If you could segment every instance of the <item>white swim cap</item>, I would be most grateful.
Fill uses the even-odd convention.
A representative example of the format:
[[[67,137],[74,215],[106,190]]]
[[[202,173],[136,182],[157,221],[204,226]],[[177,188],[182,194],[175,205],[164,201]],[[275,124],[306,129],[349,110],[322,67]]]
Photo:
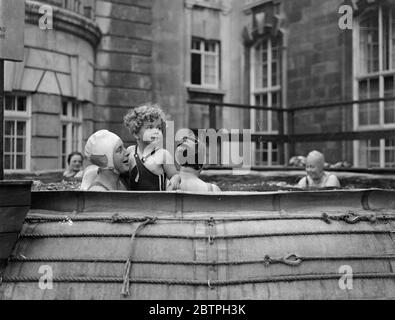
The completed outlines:
[[[114,166],[113,157],[115,147],[118,142],[122,141],[119,136],[107,130],[100,130],[91,135],[88,140],[85,146],[85,155],[87,156],[91,163],[103,169],[109,169],[117,171]]]

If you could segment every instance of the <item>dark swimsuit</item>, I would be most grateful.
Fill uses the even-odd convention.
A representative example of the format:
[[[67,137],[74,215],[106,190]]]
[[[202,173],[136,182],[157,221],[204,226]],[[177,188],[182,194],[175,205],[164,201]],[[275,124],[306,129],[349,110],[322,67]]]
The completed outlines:
[[[146,158],[155,154],[158,149],[154,149],[150,154],[140,159],[137,150],[138,146],[136,146],[134,155],[136,166],[127,174],[127,178],[124,174],[122,177],[122,181],[126,182],[128,190],[145,191],[166,191],[166,178],[165,174],[159,175],[155,174],[145,167],[144,163]]]

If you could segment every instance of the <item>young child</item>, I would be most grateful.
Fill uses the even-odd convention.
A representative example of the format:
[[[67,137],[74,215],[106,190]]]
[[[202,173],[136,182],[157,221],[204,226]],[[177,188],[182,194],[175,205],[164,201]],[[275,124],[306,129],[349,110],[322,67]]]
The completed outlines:
[[[314,188],[320,188],[333,187],[340,188],[340,184],[338,178],[334,175],[324,171],[325,161],[323,154],[317,151],[313,151],[308,154],[306,161],[306,171],[307,175],[298,182],[298,187],[305,189]]]
[[[85,147],[85,154],[91,162],[99,168],[95,170],[97,173],[92,182],[86,189],[90,191],[126,190],[126,187],[122,183],[120,179],[120,174],[129,171],[129,154],[124,147],[121,139],[115,134],[106,130],[100,130],[90,136]]]
[[[124,118],[124,124],[129,130],[131,134],[137,141],[137,145],[127,148],[130,153],[130,166],[129,173],[121,177],[127,184],[129,190],[146,191],[154,191],[177,190],[180,186],[180,176],[174,164],[172,155],[160,145],[163,140],[163,131],[166,125],[164,112],[156,105],[146,104],[130,111]],[[166,179],[169,179],[169,183],[166,188]]]
[[[181,179],[181,190],[184,191],[205,193],[206,192],[221,192],[220,188],[214,184],[204,182],[199,177],[204,165],[204,160],[206,153],[206,146],[193,136],[186,136],[178,145],[176,149],[175,156],[176,160],[181,167],[180,171]]]

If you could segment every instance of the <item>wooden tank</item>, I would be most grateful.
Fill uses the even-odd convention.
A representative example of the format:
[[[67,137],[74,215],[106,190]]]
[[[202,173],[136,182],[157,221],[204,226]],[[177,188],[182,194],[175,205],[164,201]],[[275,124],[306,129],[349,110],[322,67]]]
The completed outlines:
[[[264,299],[395,299],[395,191],[373,190],[343,190],[339,191],[252,193],[229,193],[201,195],[183,193],[95,192],[32,192],[32,205],[17,243],[5,269],[0,286],[0,299]],[[53,282],[48,288],[49,275]]]

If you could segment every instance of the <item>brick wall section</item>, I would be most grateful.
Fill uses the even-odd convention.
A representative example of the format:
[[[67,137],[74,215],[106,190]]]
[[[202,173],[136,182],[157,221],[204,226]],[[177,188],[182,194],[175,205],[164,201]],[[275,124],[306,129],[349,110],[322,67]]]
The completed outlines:
[[[97,51],[96,59],[95,80],[96,105],[94,113],[95,123],[95,131],[104,128],[114,131],[126,142],[131,140],[129,133],[123,126],[123,117],[131,107],[152,100],[152,0],[97,0],[95,16],[103,35]]]
[[[318,1],[310,0],[285,0],[284,5],[287,27],[289,31],[289,41],[287,46],[288,64],[287,78],[288,86],[287,96],[289,107],[295,106],[321,104],[327,102],[339,101],[353,98],[349,79],[346,79],[346,74],[352,71],[344,69],[351,67],[352,63],[349,50],[351,44],[349,35],[350,31],[343,31],[338,26],[338,9],[343,0],[322,0]],[[312,110],[297,113],[294,121],[296,134],[301,133],[321,133],[341,131],[344,129],[351,130],[351,122],[345,118],[343,123],[341,119],[345,108],[337,108],[333,109],[322,109]],[[295,154],[303,155],[314,149],[319,149],[324,152],[329,162],[335,162],[343,160],[351,160],[352,153],[344,144],[336,142],[329,143],[305,143],[296,145]]]

